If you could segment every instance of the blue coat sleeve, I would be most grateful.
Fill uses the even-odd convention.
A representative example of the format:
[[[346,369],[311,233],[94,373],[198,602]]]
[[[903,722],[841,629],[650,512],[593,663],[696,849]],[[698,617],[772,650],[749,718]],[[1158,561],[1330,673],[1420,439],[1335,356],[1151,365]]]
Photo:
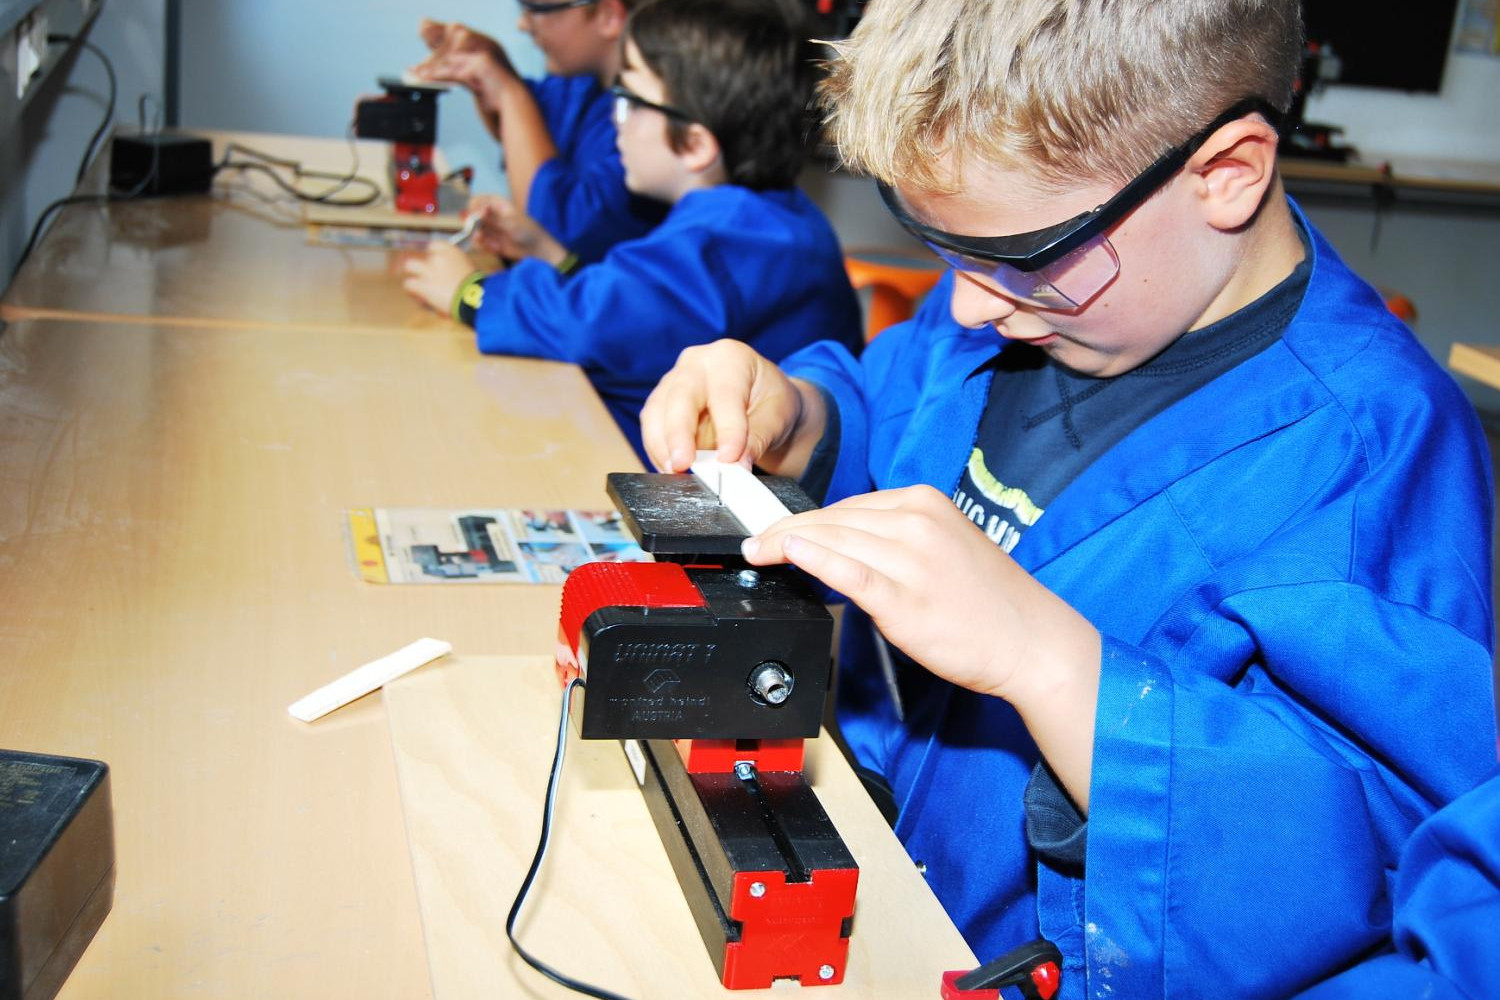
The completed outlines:
[[[891,439],[904,434],[918,407],[944,407],[943,392],[927,385],[928,369],[942,353],[933,349],[936,343],[961,332],[947,315],[953,277],[950,270],[927,296],[912,319],[887,329],[866,346],[857,360],[846,350],[833,343],[817,343],[788,358],[781,367],[788,374],[820,385],[837,406],[840,432],[836,462],[825,502],[831,503],[881,487],[883,478],[872,465],[877,456],[892,454]],[[991,354],[999,347],[992,337]]]
[[[634,196],[626,189],[624,171],[616,143],[616,131],[609,113],[610,96],[594,87],[585,88],[573,80],[550,78],[532,87],[560,153],[543,163],[532,180],[525,212],[585,263],[601,260],[609,249],[619,243],[644,236],[666,214],[666,206]]]
[[[1451,997],[1479,1000],[1500,991],[1500,772],[1432,816],[1419,827],[1403,851],[1396,877],[1394,904],[1394,952],[1372,958],[1302,994],[1302,1000],[1358,1000],[1378,996]]]
[[[1319,339],[1292,330],[1289,341],[1165,416],[1155,440],[1124,441],[1109,458],[1112,482],[1131,490],[1130,474],[1166,443],[1213,437],[1205,427],[1276,365],[1314,367],[1317,380],[1274,379],[1256,412],[1267,432],[1226,450],[1053,562],[1031,550],[1039,578],[1082,610],[1106,636],[1095,732],[1084,921],[1078,921],[1054,871],[1041,873],[1043,932],[1066,925],[1086,939],[1089,983],[1109,981],[1138,995],[1177,994],[1190,982],[1213,983],[1219,997],[1287,995],[1378,948],[1391,932],[1390,874],[1409,835],[1425,817],[1474,785],[1494,764],[1489,474],[1480,431],[1456,385],[1425,359],[1394,369],[1389,359],[1421,348],[1384,330],[1329,327]],[[1115,609],[1127,587],[1150,575],[1155,585],[1129,594],[1155,620],[1142,636]],[[1075,494],[1077,518],[1111,502],[1102,488]],[[1407,381],[1400,392],[1374,392],[1395,370]],[[1174,595],[1160,584],[1177,573],[1196,580]],[[1344,351],[1334,366],[1308,355],[1317,350]]]
[[[729,326],[724,295],[702,294],[704,288],[723,287],[713,272],[721,267],[715,254],[699,254],[700,246],[684,239],[635,241],[615,248],[605,261],[564,277],[546,263],[531,258],[486,280],[484,301],[475,318],[478,347],[482,352],[537,357],[573,363],[592,373],[607,373],[612,382],[651,382],[668,368],[683,347],[714,339]],[[674,317],[671,325],[660,322],[662,314]]]

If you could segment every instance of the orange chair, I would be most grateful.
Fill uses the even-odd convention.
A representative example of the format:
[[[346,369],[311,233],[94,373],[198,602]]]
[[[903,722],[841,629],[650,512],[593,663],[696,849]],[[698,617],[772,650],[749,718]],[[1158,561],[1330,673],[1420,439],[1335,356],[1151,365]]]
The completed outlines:
[[[1414,302],[1408,297],[1403,294],[1383,289],[1379,289],[1388,310],[1409,326],[1414,325],[1417,319],[1417,312]]]
[[[850,250],[845,257],[846,271],[855,291],[870,289],[871,294],[864,337],[868,342],[886,328],[911,317],[919,299],[929,291],[941,277],[946,267],[936,256],[877,249]]]

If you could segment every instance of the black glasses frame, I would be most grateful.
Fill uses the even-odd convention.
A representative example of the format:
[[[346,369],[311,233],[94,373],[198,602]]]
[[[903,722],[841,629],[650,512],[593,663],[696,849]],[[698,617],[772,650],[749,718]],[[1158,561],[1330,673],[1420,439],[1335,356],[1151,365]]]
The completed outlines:
[[[897,221],[922,240],[951,252],[982,261],[1005,264],[1028,274],[1050,265],[1111,227],[1167,182],[1220,127],[1253,113],[1260,113],[1276,128],[1281,116],[1269,102],[1261,98],[1247,98],[1237,103],[1183,143],[1167,151],[1105,203],[1064,222],[1048,228],[1015,235],[987,237],[961,235],[930,227],[909,216],[891,185],[877,181],[880,196]]]
[[[546,3],[535,0],[518,0],[520,7],[528,14],[541,15],[598,4],[599,0],[562,0],[562,2]]]
[[[651,109],[675,120],[685,123],[697,123],[697,119],[686,112],[670,106],[656,103],[649,100],[636,93],[618,81],[609,88],[609,93],[618,99],[622,99],[635,106]]]

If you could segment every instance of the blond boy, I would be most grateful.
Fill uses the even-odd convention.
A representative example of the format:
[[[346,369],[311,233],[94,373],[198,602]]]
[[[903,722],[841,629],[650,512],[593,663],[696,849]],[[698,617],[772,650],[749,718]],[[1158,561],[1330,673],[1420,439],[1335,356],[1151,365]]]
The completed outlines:
[[[1276,171],[1277,113],[1289,103],[1301,40],[1296,1],[875,0],[831,71],[831,128],[847,163],[876,177],[893,212],[955,267],[915,322],[878,337],[858,362],[820,345],[775,366],[734,344],[686,352],[642,411],[645,448],[661,468],[681,469],[695,443],[823,488],[831,506],[784,521],[744,546],[751,563],[793,562],[851,599],[899,652],[893,677],[881,677],[869,630],[852,621],[841,658],[841,723],[855,753],[890,784],[899,813],[895,828],[982,959],[1044,934],[1064,950],[1063,996],[1283,996],[1389,943],[1387,874],[1414,825],[1483,776],[1494,756],[1489,480],[1484,442],[1464,396],[1287,199]]]

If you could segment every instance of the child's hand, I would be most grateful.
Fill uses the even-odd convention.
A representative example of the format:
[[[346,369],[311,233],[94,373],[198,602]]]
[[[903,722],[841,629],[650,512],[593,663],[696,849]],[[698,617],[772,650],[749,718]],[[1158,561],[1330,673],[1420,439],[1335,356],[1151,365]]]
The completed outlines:
[[[745,556],[754,565],[790,562],[842,593],[868,612],[886,638],[930,671],[962,687],[1011,701],[1023,714],[1058,696],[1058,688],[1098,674],[1099,635],[1090,623],[1032,577],[941,494],[927,485],[856,496],[822,509],[786,518],[745,545]]]
[[[424,19],[419,30],[431,53],[426,60],[411,68],[410,73],[418,78],[434,82],[453,83],[471,90],[481,118],[493,136],[499,137],[501,94],[505,87],[520,84],[520,78],[501,45],[493,38],[453,22],[440,22]]]
[[[403,285],[404,290],[440,314],[448,316],[459,286],[476,268],[463,251],[442,240],[436,240],[429,244],[426,253],[409,259],[403,267],[404,278]]]
[[[716,448],[720,462],[758,463],[770,473],[799,476],[826,423],[822,395],[805,381],[789,379],[777,366],[740,341],[729,339],[685,349],[649,397],[640,415],[645,450],[657,468],[667,472],[685,471],[691,464],[698,448]]]
[[[480,223],[475,232],[475,243],[486,251],[513,261],[528,256],[537,257],[555,265],[561,262],[567,255],[567,250],[544,229],[507,199],[496,195],[481,195],[471,198],[467,213],[480,215]]]

